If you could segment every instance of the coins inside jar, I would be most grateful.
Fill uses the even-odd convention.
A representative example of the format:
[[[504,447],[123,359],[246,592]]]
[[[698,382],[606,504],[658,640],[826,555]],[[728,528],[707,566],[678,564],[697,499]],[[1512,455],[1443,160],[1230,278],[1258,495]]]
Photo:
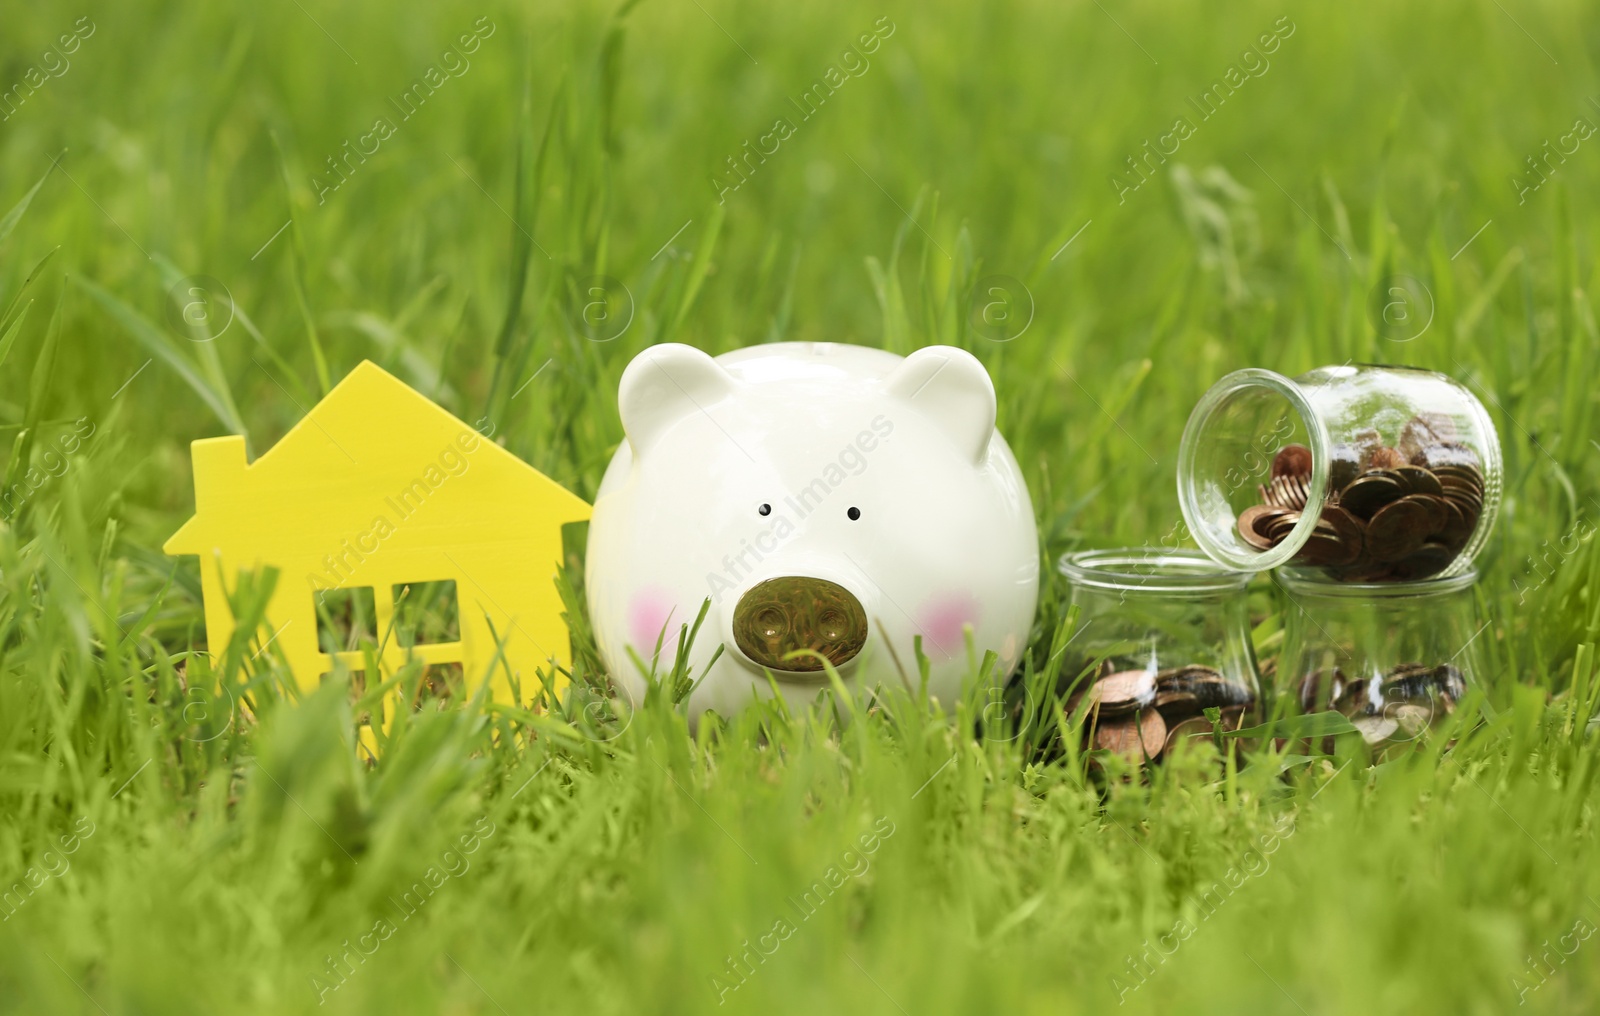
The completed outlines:
[[[1458,440],[1453,421],[1444,414],[1417,414],[1401,428],[1395,446],[1386,445],[1376,430],[1361,431],[1350,443],[1334,446],[1329,467],[1329,486],[1313,528],[1289,564],[1323,569],[1331,578],[1351,582],[1413,581],[1437,575],[1448,569],[1471,540],[1484,510],[1485,482],[1479,455]],[[1272,460],[1268,482],[1258,486],[1259,503],[1243,510],[1236,519],[1239,536],[1249,545],[1264,552],[1278,546],[1300,525],[1310,494],[1313,454],[1305,445],[1293,444],[1281,448]]]
[[[1423,731],[1454,712],[1466,689],[1462,672],[1452,664],[1427,665],[1410,663],[1398,665],[1374,677],[1352,678],[1339,668],[1321,669],[1307,673],[1298,684],[1297,697],[1301,711],[1307,713],[1323,710],[1335,710],[1350,720],[1367,744],[1376,748],[1415,740]],[[1324,750],[1332,753],[1332,744],[1324,744]]]
[[[1162,759],[1182,741],[1196,736],[1208,741],[1216,733],[1204,710],[1218,708],[1221,731],[1240,730],[1258,702],[1254,688],[1207,666],[1193,664],[1157,670],[1116,669],[1106,662],[1068,702],[1069,710],[1085,709],[1084,748],[1111,752],[1136,765]]]

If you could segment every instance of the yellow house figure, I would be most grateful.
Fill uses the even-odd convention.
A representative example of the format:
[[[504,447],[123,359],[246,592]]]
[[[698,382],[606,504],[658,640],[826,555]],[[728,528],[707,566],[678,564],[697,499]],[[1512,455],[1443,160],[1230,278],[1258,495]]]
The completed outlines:
[[[272,633],[259,639],[280,649],[301,688],[310,689],[340,661],[352,672],[365,670],[365,654],[330,629],[332,614],[372,616],[369,645],[376,644],[384,680],[413,658],[428,666],[459,664],[468,692],[491,673],[494,700],[510,702],[507,669],[518,676],[525,702],[542,687],[535,670],[569,665],[570,648],[555,577],[562,554],[561,525],[590,518],[589,505],[371,362],[364,361],[327,394],[277,445],[248,464],[242,435],[193,441],[196,512],[163,546],[168,554],[199,554],[208,643],[215,654],[227,644],[236,626],[223,584],[233,587],[241,570],[276,566],[279,577],[266,611]],[[452,615],[455,623],[432,633],[406,623],[420,589]]]

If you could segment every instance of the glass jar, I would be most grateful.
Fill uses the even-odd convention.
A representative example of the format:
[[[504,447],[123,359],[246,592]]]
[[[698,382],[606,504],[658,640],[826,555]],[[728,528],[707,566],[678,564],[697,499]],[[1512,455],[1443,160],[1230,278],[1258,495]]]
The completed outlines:
[[[1275,577],[1287,597],[1284,644],[1277,670],[1279,688],[1293,699],[1302,713],[1332,709],[1344,714],[1374,748],[1413,740],[1452,713],[1468,688],[1476,684],[1481,669],[1475,644],[1481,631],[1472,590],[1476,573],[1409,583],[1359,584],[1332,582],[1280,570]]]
[[[1464,386],[1443,374],[1414,368],[1362,365],[1320,368],[1292,379],[1268,370],[1250,369],[1229,373],[1204,394],[1190,416],[1179,448],[1178,487],[1184,520],[1201,549],[1221,565],[1242,570],[1263,570],[1285,565],[1332,580],[1362,583],[1407,582],[1468,572],[1493,525],[1502,495],[1502,460],[1495,428],[1482,404]]]
[[[1211,737],[1214,730],[1204,711],[1216,706],[1224,729],[1235,730],[1257,721],[1260,684],[1249,633],[1245,594],[1250,573],[1225,570],[1199,552],[1132,548],[1071,553],[1060,558],[1059,569],[1071,584],[1070,602],[1081,611],[1061,678],[1073,709],[1089,698],[1084,747],[1112,751],[1135,763],[1162,758],[1187,736]]]

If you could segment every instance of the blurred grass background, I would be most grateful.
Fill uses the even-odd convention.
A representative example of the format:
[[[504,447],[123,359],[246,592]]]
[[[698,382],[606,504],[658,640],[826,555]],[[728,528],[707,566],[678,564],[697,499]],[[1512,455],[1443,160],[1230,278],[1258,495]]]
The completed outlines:
[[[1015,3],[757,7],[649,2],[623,5],[390,4],[3,6],[0,207],[22,212],[0,225],[0,455],[32,492],[0,527],[0,884],[39,883],[0,923],[0,1010],[21,1012],[592,1011],[1210,1011],[1592,1012],[1599,977],[1578,922],[1600,928],[1589,695],[1600,558],[1587,534],[1595,506],[1593,246],[1600,138],[1529,171],[1582,118],[1597,126],[1596,24],[1586,4],[1184,5]],[[1270,755],[1222,779],[1200,759],[1100,797],[1077,760],[1031,764],[1019,740],[970,738],[972,703],[955,722],[905,701],[837,733],[824,716],[751,715],[692,737],[665,701],[626,721],[608,708],[578,614],[579,697],[547,716],[424,711],[401,725],[376,769],[355,762],[344,694],[331,686],[295,706],[273,656],[235,645],[213,696],[185,654],[203,639],[196,566],[157,549],[193,507],[188,442],[242,429],[259,455],[360,359],[373,358],[587,499],[620,437],[614,388],[632,353],[669,338],[717,351],[774,338],[968,347],[987,364],[1040,517],[1044,552],[1175,539],[1174,450],[1190,406],[1221,373],[1252,364],[1291,373],[1345,360],[1419,363],[1466,379],[1493,410],[1509,463],[1502,527],[1482,561],[1481,606],[1492,673],[1480,726],[1375,768],[1353,755],[1296,767]],[[718,1004],[730,962],[883,821],[893,829],[835,896]],[[1019,279],[1035,305],[1028,332],[1002,344],[973,331],[969,295],[979,277]],[[170,323],[170,290],[198,274],[219,282],[238,317],[211,343]],[[1370,306],[1398,273],[1421,280],[1433,324],[1410,342],[1384,336]],[[620,338],[595,343],[581,325],[586,279],[617,279],[636,315]],[[881,17],[894,31],[808,120],[791,105]],[[408,120],[391,103],[478,24],[481,45]],[[398,128],[320,203],[313,178],[382,116]],[[781,116],[797,129],[722,203],[714,179]],[[1184,116],[1195,129],[1134,191],[1127,164]],[[1258,70],[1208,119],[1188,101],[1246,61]],[[1267,585],[1256,592],[1258,649],[1270,669],[1282,614]],[[1062,615],[1050,567],[1032,661],[1044,667]],[[450,874],[418,915],[403,920],[393,903],[432,866]],[[371,957],[334,977],[327,968],[385,918],[394,924]],[[1193,900],[1232,872],[1240,886],[1210,917]],[[1169,959],[1152,950],[1181,918],[1196,928]],[[1266,69],[1242,52],[1287,22]],[[74,452],[46,460],[83,419],[94,428]]]

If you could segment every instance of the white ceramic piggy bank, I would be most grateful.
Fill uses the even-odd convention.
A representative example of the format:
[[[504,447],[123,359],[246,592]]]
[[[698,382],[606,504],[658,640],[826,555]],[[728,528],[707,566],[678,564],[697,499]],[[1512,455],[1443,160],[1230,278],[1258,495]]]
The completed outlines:
[[[782,343],[745,348],[714,358],[688,345],[660,343],[637,355],[620,378],[619,407],[625,434],[595,498],[587,551],[587,600],[600,651],[624,694],[640,702],[646,681],[627,649],[663,674],[671,668],[680,632],[709,598],[712,605],[690,655],[696,677],[720,644],[725,652],[691,695],[690,717],[712,708],[726,716],[777,688],[792,706],[802,707],[829,683],[820,658],[828,659],[854,694],[898,677],[896,658],[914,688],[918,680],[912,639],[919,635],[931,665],[930,692],[952,708],[968,669],[964,630],[970,626],[976,651],[996,650],[1006,677],[1024,649],[1036,606],[1039,556],[1031,501],[1015,459],[995,426],[996,400],[991,380],[977,358],[955,347],[926,347],[905,358],[874,348],[828,343]]]

